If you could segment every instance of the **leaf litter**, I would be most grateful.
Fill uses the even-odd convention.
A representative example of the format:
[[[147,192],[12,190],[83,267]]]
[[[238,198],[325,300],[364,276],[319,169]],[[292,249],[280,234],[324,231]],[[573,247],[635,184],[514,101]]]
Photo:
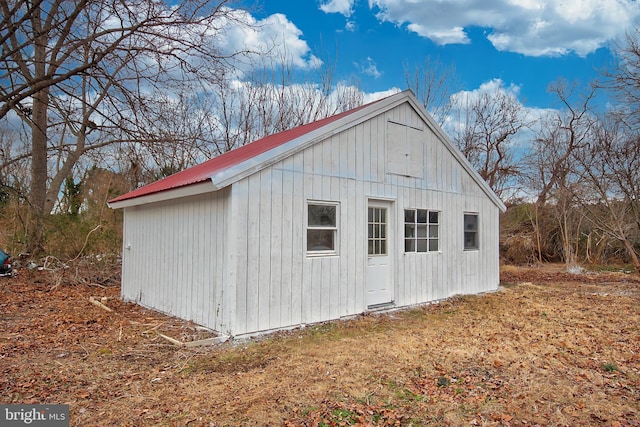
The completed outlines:
[[[421,307],[318,324],[255,339],[233,340],[220,344],[190,348],[173,344],[161,335],[183,343],[214,336],[196,325],[120,300],[118,286],[96,287],[81,283],[53,285],[39,271],[0,282],[0,400],[4,403],[69,403],[72,425],[119,425],[123,426],[166,425],[213,426],[244,425],[334,426],[419,425],[563,426],[584,425],[640,426],[640,281],[637,276],[609,272],[582,274],[565,274],[557,265],[538,268],[504,267],[501,272],[502,286],[498,292],[475,296],[459,296]],[[112,312],[91,301],[90,297],[109,308]]]

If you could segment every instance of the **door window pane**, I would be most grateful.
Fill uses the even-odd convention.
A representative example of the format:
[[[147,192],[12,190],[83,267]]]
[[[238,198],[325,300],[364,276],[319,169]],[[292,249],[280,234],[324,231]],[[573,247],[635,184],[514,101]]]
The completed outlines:
[[[386,243],[387,235],[386,230],[387,224],[386,220],[387,216],[386,213],[386,208],[368,207],[368,217],[369,221],[368,226],[368,255],[387,255],[387,241]]]

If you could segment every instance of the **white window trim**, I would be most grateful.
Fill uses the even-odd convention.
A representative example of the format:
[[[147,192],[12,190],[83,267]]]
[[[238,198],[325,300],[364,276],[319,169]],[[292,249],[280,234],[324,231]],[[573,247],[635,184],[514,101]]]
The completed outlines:
[[[403,213],[408,210],[414,210],[416,217],[416,221],[417,221],[417,210],[423,210],[427,211],[427,223],[424,224],[427,226],[427,248],[429,245],[429,240],[438,240],[438,250],[432,251],[428,250],[423,252],[421,251],[417,251],[417,241],[418,237],[417,235],[411,238],[415,241],[415,250],[409,251],[404,250],[404,254],[434,254],[442,252],[442,239],[441,241],[442,234],[441,225],[442,211],[435,209],[411,208],[404,208]],[[431,238],[428,236],[429,232],[429,226],[435,223],[428,223],[428,216],[430,212],[438,212],[438,238]],[[404,244],[407,239],[406,234],[406,230],[403,230],[403,248],[405,247]],[[403,215],[403,225],[407,225]],[[417,222],[415,222],[412,224],[417,226]]]
[[[305,230],[304,235],[304,246],[307,257],[319,257],[334,256],[338,255],[339,240],[340,216],[340,203],[336,201],[332,201],[308,199],[305,206],[304,221]],[[320,226],[309,226],[308,222],[309,216],[309,205],[313,205],[336,206],[336,223],[334,227]],[[314,250],[312,251],[307,249],[307,240],[308,230],[334,230],[334,249],[330,250]]]
[[[468,252],[480,251],[480,229],[479,212],[463,212],[463,251]],[[465,235],[467,232],[464,225],[464,220],[465,216],[476,216],[476,231],[475,229],[476,236],[476,243],[475,247],[469,248],[466,247],[466,242]]]

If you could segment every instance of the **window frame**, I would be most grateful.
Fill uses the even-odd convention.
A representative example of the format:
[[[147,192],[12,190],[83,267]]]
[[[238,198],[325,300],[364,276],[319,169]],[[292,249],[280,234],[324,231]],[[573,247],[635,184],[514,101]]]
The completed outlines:
[[[442,214],[441,210],[416,208],[405,208],[403,220],[404,228],[404,253],[441,253],[441,220]],[[426,222],[418,222],[419,211],[425,211]],[[426,231],[425,236],[420,236],[418,232],[418,226],[423,226]],[[419,241],[426,241],[426,250],[419,250]],[[407,212],[413,212],[413,222],[407,222]],[[414,231],[414,235],[407,237],[408,226],[412,226]],[[437,214],[437,222],[431,222],[432,214]],[[431,235],[432,227],[436,228],[437,232],[435,237]],[[431,242],[436,242],[437,248],[431,250]],[[412,242],[413,249],[407,249],[407,242]]]
[[[338,255],[339,239],[339,233],[338,233],[340,217],[340,206],[339,202],[333,201],[307,200],[305,212],[305,240],[304,244],[306,255],[310,257],[329,256]],[[329,206],[335,208],[335,224],[331,225],[309,225],[309,212],[311,206]],[[333,243],[333,248],[327,249],[309,249],[309,231],[331,231],[332,235],[331,239]]]
[[[479,238],[479,214],[476,212],[464,212],[463,217],[463,247],[464,251],[478,251],[480,247]],[[467,227],[467,217],[471,218],[475,218],[475,228],[468,230]],[[474,237],[473,241],[473,245],[468,245],[467,235],[472,233]]]
[[[373,205],[370,204],[367,209],[367,253],[369,257],[384,256],[389,256],[389,238],[390,216],[389,208],[385,206]],[[371,210],[376,210],[384,212],[384,218],[374,215],[373,220],[369,215]]]

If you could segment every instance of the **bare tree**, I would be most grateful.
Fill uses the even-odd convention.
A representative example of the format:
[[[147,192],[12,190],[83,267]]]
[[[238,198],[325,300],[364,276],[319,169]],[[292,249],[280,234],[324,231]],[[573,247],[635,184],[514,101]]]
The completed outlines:
[[[590,221],[605,235],[621,243],[637,272],[640,272],[640,256],[638,249],[640,242],[640,136],[630,131],[617,120],[603,120],[598,127],[593,141],[575,154],[584,173],[584,180],[589,189],[588,197],[583,199],[582,204]]]
[[[509,184],[519,173],[517,162],[514,156],[514,140],[520,131],[528,125],[522,105],[512,94],[500,90],[489,93],[481,93],[477,98],[461,97],[456,106],[454,115],[456,122],[453,138],[458,147],[489,185],[500,196]]]
[[[246,144],[262,137],[325,118],[335,114],[361,105],[363,101],[363,94],[357,86],[334,81],[334,69],[328,61],[313,71],[317,73],[317,79],[303,77],[282,57],[279,62],[275,62],[252,71],[250,78],[241,81],[230,79],[222,79],[214,85],[211,95],[217,99],[217,107],[214,112],[217,124],[214,134],[216,152],[220,154]]]
[[[553,189],[566,189],[571,184],[570,180],[575,170],[575,162],[574,155],[577,150],[582,148],[590,142],[597,119],[592,110],[592,103],[596,94],[596,86],[592,84],[584,94],[579,93],[576,85],[570,85],[565,81],[561,80],[555,84],[550,86],[550,90],[556,94],[562,108],[550,113],[541,120],[537,128],[537,136],[534,141],[533,152],[526,162],[528,171],[524,178],[536,187],[537,195],[537,203],[542,206],[547,202]]]
[[[434,118],[439,125],[443,126],[448,119],[452,109],[451,96],[459,90],[459,85],[454,65],[446,66],[438,60],[433,60],[428,56],[422,64],[412,66],[404,65],[405,82],[407,86],[416,96],[420,101],[424,107]]]
[[[140,139],[144,132],[141,117],[149,116],[149,110],[144,108],[149,95],[163,86],[167,87],[188,81],[211,78],[228,57],[216,50],[216,38],[225,22],[234,18],[225,1],[185,0],[170,7],[151,0],[124,2],[117,0],[86,1],[82,0],[42,1],[16,0],[2,3],[3,25],[0,35],[2,50],[0,65],[1,117],[12,111],[30,126],[31,142],[28,153],[19,153],[18,156],[30,155],[31,167],[29,202],[37,223],[30,240],[32,250],[39,245],[42,228],[42,217],[52,210],[61,186],[81,157],[87,152],[119,141]],[[51,154],[57,164],[54,176],[49,176]],[[148,131],[146,137],[158,139]]]
[[[640,128],[640,28],[635,28],[634,31],[627,34],[623,42],[616,47],[617,59],[615,66],[612,71],[604,71],[605,82],[602,84],[605,88],[611,90],[617,97],[619,101],[619,120],[623,121],[628,126],[638,129]]]
[[[523,165],[524,171],[522,177],[536,196],[536,213],[546,208],[552,210],[558,226],[563,255],[568,268],[573,268],[577,262],[577,242],[583,222],[583,215],[578,208],[582,199],[586,196],[582,180],[584,173],[576,159],[576,153],[589,145],[593,138],[597,118],[592,111],[592,103],[596,93],[595,85],[591,85],[585,93],[580,93],[575,84],[570,86],[567,82],[561,80],[557,84],[550,86],[550,90],[556,94],[562,108],[549,114],[537,123],[537,133],[531,154],[525,158]],[[537,228],[539,243],[544,237],[544,231]]]

